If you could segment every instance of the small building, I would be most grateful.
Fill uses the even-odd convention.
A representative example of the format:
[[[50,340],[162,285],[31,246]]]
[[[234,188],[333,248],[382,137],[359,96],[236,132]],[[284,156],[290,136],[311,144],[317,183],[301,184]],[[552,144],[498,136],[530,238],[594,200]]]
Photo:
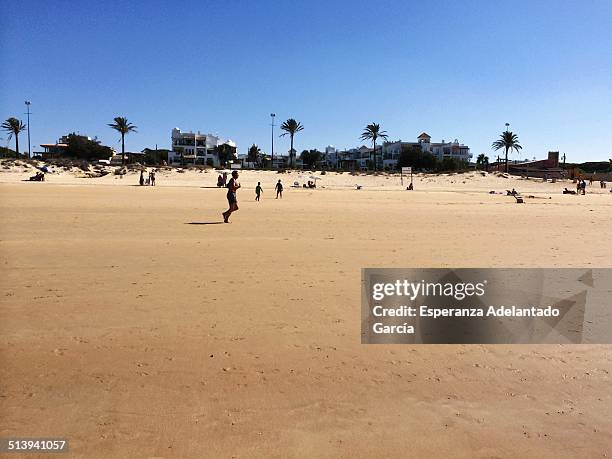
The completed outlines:
[[[43,152],[34,152],[34,156],[40,156],[44,159],[52,159],[66,156],[66,154],[68,147],[68,143],[61,142],[61,138],[57,143],[51,144],[39,144],[43,148]]]
[[[125,152],[125,163],[128,164],[135,164],[133,163],[144,164],[145,162],[144,160],[147,153],[143,152]],[[123,154],[120,152],[113,155],[110,159],[110,164],[114,165],[118,165],[123,164]]]
[[[559,165],[559,151],[549,151],[546,159],[522,162],[518,163],[508,163],[508,173],[515,175],[520,175],[532,177],[549,178],[561,178],[564,174],[564,170]],[[505,171],[505,162],[496,163],[495,169]]]
[[[71,137],[76,138],[79,142],[76,143],[94,143],[100,146],[100,143],[97,139],[97,137],[93,138],[86,136],[73,133],[61,137],[54,143],[39,144],[43,148],[43,152],[33,152],[33,156],[39,156],[43,159],[51,159],[60,158],[68,156],[68,152],[70,140]],[[110,153],[109,157],[115,153],[115,150],[111,147],[101,146],[107,148]]]

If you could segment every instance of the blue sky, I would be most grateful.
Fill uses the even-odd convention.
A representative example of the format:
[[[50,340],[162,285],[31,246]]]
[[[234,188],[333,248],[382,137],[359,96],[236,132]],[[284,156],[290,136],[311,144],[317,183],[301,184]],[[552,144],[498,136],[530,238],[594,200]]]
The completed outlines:
[[[239,153],[255,142],[266,152],[270,149],[270,112],[276,112],[278,122],[293,116],[306,127],[296,138],[296,149],[358,146],[361,129],[372,121],[380,123],[392,139],[413,140],[424,130],[436,141],[457,139],[470,146],[475,155],[483,152],[494,158],[489,146],[508,121],[524,147],[522,157],[543,157],[549,149],[567,153],[568,161],[605,160],[612,156],[612,3],[608,0],[565,1],[561,0],[513,1],[476,0],[415,2],[305,1],[284,2],[250,1],[187,2],[175,1],[16,1],[0,0],[3,12],[0,23],[0,118],[25,115],[24,99],[32,100],[31,127],[33,150],[73,130],[97,138],[120,150],[116,133],[106,126],[115,115],[125,116],[139,127],[138,133],[128,135],[125,149],[134,151],[147,147],[169,148],[171,128],[212,132],[237,141]],[[274,150],[288,151],[289,139],[276,137]],[[0,143],[6,145],[6,135],[2,133]]]

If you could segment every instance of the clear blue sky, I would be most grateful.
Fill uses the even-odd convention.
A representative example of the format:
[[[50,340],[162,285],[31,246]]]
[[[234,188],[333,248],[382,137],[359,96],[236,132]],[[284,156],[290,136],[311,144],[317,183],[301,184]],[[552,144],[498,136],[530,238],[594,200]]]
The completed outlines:
[[[99,139],[120,150],[117,134],[105,125],[121,114],[138,125],[138,133],[128,135],[126,150],[135,151],[147,147],[169,148],[171,128],[212,132],[236,141],[241,154],[255,141],[265,152],[270,150],[270,112],[276,112],[278,122],[293,116],[306,128],[296,138],[296,149],[358,146],[361,129],[371,121],[380,123],[392,139],[413,140],[424,130],[436,141],[458,138],[477,154],[483,152],[494,158],[489,146],[508,121],[524,147],[522,157],[543,157],[549,149],[567,153],[568,161],[606,160],[612,156],[612,2],[608,0],[466,1],[388,2],[328,1],[215,1],[0,1],[2,12],[0,19],[0,118],[24,117],[24,99],[32,100],[32,150],[73,130]],[[289,139],[276,137],[275,151],[288,151]],[[7,145],[4,132],[0,144]]]

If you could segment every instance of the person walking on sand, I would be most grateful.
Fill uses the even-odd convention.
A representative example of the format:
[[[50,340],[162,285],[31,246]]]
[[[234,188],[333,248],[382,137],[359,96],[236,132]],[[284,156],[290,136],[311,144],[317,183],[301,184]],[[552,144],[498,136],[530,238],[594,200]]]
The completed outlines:
[[[277,183],[275,188],[276,190],[276,199],[278,199],[280,195],[281,200],[282,198],[283,186],[280,179],[279,179]]]
[[[145,181],[144,176],[144,172],[145,171],[141,170],[139,182],[140,186],[143,186]]]
[[[156,173],[154,168],[149,174],[150,185],[153,186],[155,186],[155,177]]]
[[[255,199],[256,201],[260,201],[260,196],[263,191],[263,190],[259,181],[258,183],[255,190],[256,194],[256,198]]]
[[[236,193],[241,186],[237,181],[238,177],[238,172],[234,170],[232,173],[232,177],[229,181],[227,185],[228,190],[227,193],[227,197],[229,206],[228,210],[222,213],[224,221],[224,223],[229,223],[229,218],[231,214],[239,209],[237,202],[237,198]]]

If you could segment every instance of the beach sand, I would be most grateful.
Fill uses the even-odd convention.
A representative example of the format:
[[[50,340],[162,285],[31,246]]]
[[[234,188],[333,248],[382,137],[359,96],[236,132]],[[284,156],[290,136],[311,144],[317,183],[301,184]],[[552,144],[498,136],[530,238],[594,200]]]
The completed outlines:
[[[360,345],[360,279],[362,267],[612,267],[612,194],[591,187],[587,196],[561,195],[560,190],[571,182],[546,183],[478,174],[415,177],[415,192],[402,191],[398,177],[326,174],[315,191],[287,187],[300,175],[245,172],[238,195],[240,210],[229,225],[219,223],[227,204],[224,191],[214,188],[216,172],[159,172],[157,188],[136,186],[137,174],[84,179],[67,172],[49,175],[46,183],[21,183],[32,171],[16,168],[0,173],[0,375],[0,436],[68,438],[72,455],[83,457],[354,457],[358,456],[597,457],[611,454],[612,346],[578,345]],[[510,197],[487,192],[514,188],[531,197],[521,206]],[[273,184],[280,177],[285,184],[284,200],[273,200]],[[260,180],[265,188],[262,202],[255,203],[253,187]]]

